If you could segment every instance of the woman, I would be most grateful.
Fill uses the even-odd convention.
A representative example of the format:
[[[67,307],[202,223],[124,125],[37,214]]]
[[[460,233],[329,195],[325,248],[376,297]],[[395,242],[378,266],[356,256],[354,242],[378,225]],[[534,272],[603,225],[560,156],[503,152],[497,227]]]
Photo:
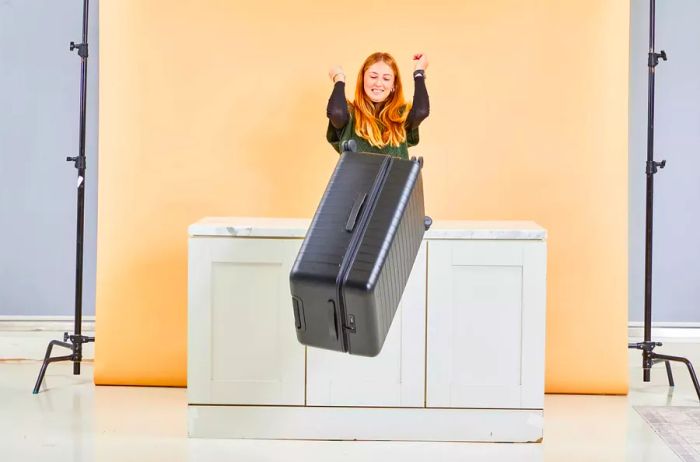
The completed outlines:
[[[329,121],[327,139],[339,153],[341,143],[351,139],[356,141],[358,151],[386,154],[408,159],[408,148],[419,143],[418,126],[429,114],[429,103],[425,80],[425,71],[428,65],[427,57],[423,54],[414,54],[414,93],[413,104],[405,103],[399,71],[394,58],[387,53],[377,52],[368,57],[359,71],[355,93],[355,100],[351,103],[345,99],[345,75],[341,66],[337,66],[330,68],[329,75],[334,83],[334,87],[328,103],[327,114]]]

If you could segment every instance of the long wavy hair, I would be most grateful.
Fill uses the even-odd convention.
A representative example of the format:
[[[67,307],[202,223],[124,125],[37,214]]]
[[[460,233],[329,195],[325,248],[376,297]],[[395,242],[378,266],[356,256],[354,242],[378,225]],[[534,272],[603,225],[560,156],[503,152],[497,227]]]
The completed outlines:
[[[410,108],[404,98],[399,70],[394,59],[390,54],[382,52],[375,52],[366,59],[359,72],[355,92],[355,100],[351,104],[355,121],[355,134],[369,141],[371,145],[381,148],[388,145],[398,146],[406,140],[405,122]],[[394,73],[394,89],[385,101],[375,104],[364,91],[364,74],[370,66],[380,61],[385,63],[391,67]]]

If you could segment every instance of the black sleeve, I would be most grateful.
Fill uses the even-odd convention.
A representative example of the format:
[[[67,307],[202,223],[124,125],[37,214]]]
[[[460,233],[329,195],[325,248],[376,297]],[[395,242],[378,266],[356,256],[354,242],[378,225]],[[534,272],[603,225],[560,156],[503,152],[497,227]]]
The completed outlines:
[[[327,111],[327,116],[333,126],[337,129],[344,127],[349,122],[349,116],[347,102],[345,98],[345,83],[341,81],[335,82],[335,84],[331,95],[328,102]]]
[[[429,114],[429,99],[424,76],[419,75],[414,77],[414,92],[413,103],[406,120],[406,129],[411,130],[417,128],[423,120],[427,118]]]

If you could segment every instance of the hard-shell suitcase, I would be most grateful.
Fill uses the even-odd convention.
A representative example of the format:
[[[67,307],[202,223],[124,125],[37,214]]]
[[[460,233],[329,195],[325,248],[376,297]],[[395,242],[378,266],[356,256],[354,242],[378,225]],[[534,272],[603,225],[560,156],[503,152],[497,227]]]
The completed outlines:
[[[297,337],[301,344],[366,356],[376,356],[380,352],[399,303],[429,220],[425,215],[421,172],[422,160],[408,160],[377,154],[345,152],[340,157],[290,273],[290,282]]]

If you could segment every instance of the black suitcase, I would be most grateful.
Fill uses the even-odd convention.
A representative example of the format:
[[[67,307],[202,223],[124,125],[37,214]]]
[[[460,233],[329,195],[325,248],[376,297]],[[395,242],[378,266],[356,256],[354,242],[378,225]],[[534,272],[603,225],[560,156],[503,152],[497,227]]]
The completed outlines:
[[[425,217],[421,171],[422,159],[407,160],[385,155],[351,152],[345,152],[341,156],[312,221],[290,274],[290,282],[297,338],[302,344],[364,356],[376,356],[380,351],[390,327],[430,219]]]

